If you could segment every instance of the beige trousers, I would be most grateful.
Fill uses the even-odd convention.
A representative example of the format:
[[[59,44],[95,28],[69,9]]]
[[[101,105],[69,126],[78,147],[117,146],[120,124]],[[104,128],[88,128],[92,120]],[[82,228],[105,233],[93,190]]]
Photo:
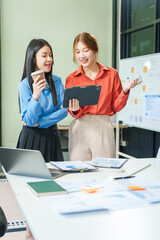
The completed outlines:
[[[70,125],[69,132],[69,157],[71,161],[82,160],[92,160],[93,158],[100,157],[114,158],[115,156],[115,149],[114,130],[109,116],[103,115],[84,115],[84,116],[78,119],[74,119]]]

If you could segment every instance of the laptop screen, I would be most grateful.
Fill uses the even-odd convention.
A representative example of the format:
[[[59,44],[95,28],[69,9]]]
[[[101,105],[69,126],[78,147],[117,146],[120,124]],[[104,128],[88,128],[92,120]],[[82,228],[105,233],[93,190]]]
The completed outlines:
[[[49,179],[53,179],[47,167],[43,157],[40,151],[34,150],[8,148],[0,147],[0,161],[6,172],[10,174],[26,176],[33,177]]]

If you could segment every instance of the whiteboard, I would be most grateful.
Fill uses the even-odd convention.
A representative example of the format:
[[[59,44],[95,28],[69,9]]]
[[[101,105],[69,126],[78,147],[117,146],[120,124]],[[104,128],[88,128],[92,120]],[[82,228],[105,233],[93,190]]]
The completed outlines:
[[[120,60],[119,73],[123,87],[126,82],[134,79],[138,77],[139,79],[143,81],[141,84],[130,90],[130,92],[128,101],[124,109],[119,112],[119,120],[122,120],[126,125],[141,128],[150,130],[160,132],[160,53],[155,53],[157,54],[153,54],[137,57]]]

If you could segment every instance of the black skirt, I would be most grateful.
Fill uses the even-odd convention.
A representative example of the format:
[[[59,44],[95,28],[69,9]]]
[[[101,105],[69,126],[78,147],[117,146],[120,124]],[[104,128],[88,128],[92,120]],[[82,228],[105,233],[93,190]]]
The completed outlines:
[[[58,131],[57,126],[56,124],[48,128],[41,128],[33,127],[23,126],[22,130],[20,133],[17,145],[17,148],[26,149],[39,150],[42,154],[46,162],[53,161],[64,161],[63,157]]]

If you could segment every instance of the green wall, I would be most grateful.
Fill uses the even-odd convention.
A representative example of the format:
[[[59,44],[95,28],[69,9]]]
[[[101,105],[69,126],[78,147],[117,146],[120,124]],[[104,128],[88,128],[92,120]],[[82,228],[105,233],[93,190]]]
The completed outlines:
[[[76,67],[72,60],[72,44],[75,37],[79,32],[87,31],[95,35],[99,44],[99,61],[104,64],[111,66],[112,60],[112,0],[80,0],[31,0],[1,0],[1,33],[2,41],[1,45],[2,53],[2,82],[1,86],[2,96],[2,146],[15,147],[22,125],[20,121],[20,117],[18,103],[18,88],[22,73],[26,48],[31,39],[36,38],[44,38],[50,43],[53,48],[55,62],[54,69],[54,73],[62,77],[64,83],[67,75],[76,69]],[[67,126],[71,120],[70,116],[60,123]]]

